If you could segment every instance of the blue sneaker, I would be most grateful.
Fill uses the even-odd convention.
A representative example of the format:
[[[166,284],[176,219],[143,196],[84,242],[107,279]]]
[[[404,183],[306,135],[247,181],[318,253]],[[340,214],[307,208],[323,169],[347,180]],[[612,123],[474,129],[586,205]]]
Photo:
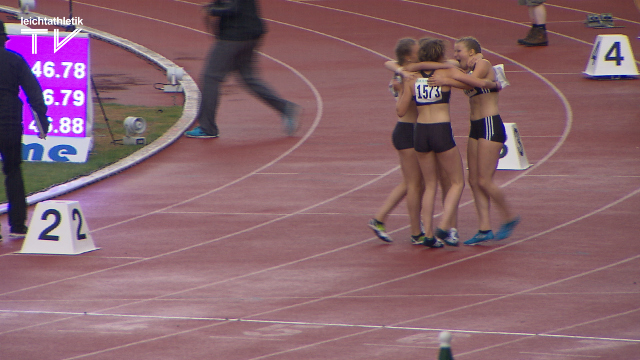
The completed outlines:
[[[496,234],[496,239],[494,240],[500,240],[508,238],[512,233],[517,225],[518,225],[520,221],[520,217],[516,216],[513,220],[502,225],[501,227]]]
[[[494,239],[494,235],[492,231],[490,229],[488,233],[483,233],[479,232],[476,234],[470,239],[464,242],[465,245],[474,245],[478,243]]]
[[[299,106],[291,102],[289,102],[286,107],[284,112],[282,115],[282,119],[284,131],[287,136],[293,136],[298,128],[298,117],[300,110]]]
[[[197,127],[190,131],[185,132],[185,136],[187,137],[194,138],[216,138],[220,135],[216,134],[217,135],[211,135],[203,131],[201,127],[197,126],[199,127]]]

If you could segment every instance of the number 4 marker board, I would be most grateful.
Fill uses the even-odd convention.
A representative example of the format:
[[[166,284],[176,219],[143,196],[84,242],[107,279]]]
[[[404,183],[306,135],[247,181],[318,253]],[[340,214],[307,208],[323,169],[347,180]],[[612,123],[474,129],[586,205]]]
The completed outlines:
[[[53,254],[74,255],[96,250],[87,225],[78,201],[63,201],[51,200],[38,203],[32,216],[28,231],[20,253],[37,254]]]
[[[586,69],[584,73],[591,77],[636,77],[639,75],[632,50],[627,36],[619,34],[610,34],[608,35],[598,35],[595,41]]]

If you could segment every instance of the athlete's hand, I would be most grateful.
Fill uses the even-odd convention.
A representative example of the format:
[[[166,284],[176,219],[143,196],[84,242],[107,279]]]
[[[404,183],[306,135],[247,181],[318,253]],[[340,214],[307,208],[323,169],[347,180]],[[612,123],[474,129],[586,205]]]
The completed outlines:
[[[468,59],[468,63],[467,65],[469,69],[474,69],[477,62],[483,59],[484,58],[481,52],[477,54],[475,54]]]
[[[443,86],[447,85],[446,81],[447,77],[437,74],[435,74],[428,78],[427,82],[429,86]]]
[[[403,77],[404,81],[413,81],[413,82],[418,78],[419,74],[416,72],[412,72],[404,71],[403,73]]]
[[[394,76],[394,78],[390,81],[389,85],[389,89],[390,91],[394,97],[398,97],[399,96],[399,92],[401,91],[403,86],[401,77],[399,76]]]

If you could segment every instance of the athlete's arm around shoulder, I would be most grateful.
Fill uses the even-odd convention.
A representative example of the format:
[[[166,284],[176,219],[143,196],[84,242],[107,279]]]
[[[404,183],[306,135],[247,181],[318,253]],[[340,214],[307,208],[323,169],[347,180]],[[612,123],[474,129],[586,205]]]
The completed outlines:
[[[448,60],[444,62],[423,62],[407,64],[404,68],[406,71],[415,72],[422,70],[433,70],[453,68],[458,68],[458,63],[454,60]]]
[[[394,60],[389,60],[384,63],[384,67],[389,70],[393,72],[395,72],[399,69],[401,69],[401,66]]]
[[[475,66],[471,75],[479,79],[494,80],[492,64],[486,59],[481,59],[476,62]]]
[[[415,82],[415,77],[409,77],[404,79],[404,85],[398,98],[396,105],[396,111],[398,117],[403,117],[407,112],[413,100],[413,90]]]
[[[497,85],[494,81],[486,79],[481,79],[465,73],[453,69],[440,70],[443,71],[447,71],[447,74],[444,75],[454,80],[456,80],[465,84],[465,86],[460,88],[467,88],[467,86],[486,88],[492,89],[497,87]],[[459,87],[455,84],[451,82],[450,86]]]

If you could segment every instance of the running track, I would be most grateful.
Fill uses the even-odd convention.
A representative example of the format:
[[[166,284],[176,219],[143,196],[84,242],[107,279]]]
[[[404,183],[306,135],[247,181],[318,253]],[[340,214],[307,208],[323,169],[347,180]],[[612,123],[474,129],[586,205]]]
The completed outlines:
[[[333,0],[305,1],[261,0],[269,28],[260,65],[265,79],[287,98],[305,107],[299,137],[283,138],[277,115],[230,81],[220,112],[221,139],[206,141],[183,138],[158,155],[118,175],[60,197],[80,201],[99,251],[73,256],[15,255],[22,242],[6,240],[0,245],[0,359],[436,359],[438,330],[453,330],[455,359],[640,359],[640,248],[637,219],[640,206],[640,84],[636,81],[592,81],[581,77],[597,33],[623,33],[630,38],[636,59],[640,59],[640,14],[631,1],[558,0],[548,5],[551,47],[531,49],[514,45],[528,30],[526,10],[511,0],[463,1]],[[518,124],[532,169],[524,171],[501,171],[497,176],[523,220],[512,239],[482,246],[432,250],[409,245],[405,207],[398,207],[388,224],[396,241],[389,246],[372,237],[365,223],[400,177],[389,136],[394,124],[393,102],[385,88],[390,74],[381,68],[399,37],[435,36],[450,39],[472,34],[479,39],[492,63],[504,63],[511,85],[500,97],[502,118]],[[89,26],[135,41],[171,59],[197,78],[210,43],[194,3],[175,0],[74,0],[74,13]],[[455,92],[452,109],[455,137],[464,155],[468,124],[466,98]],[[464,239],[477,231],[470,191],[466,189],[461,203],[459,229]],[[613,12],[624,29],[588,30],[582,23],[588,13]],[[61,0],[39,1],[37,11],[52,16],[67,16],[67,3]],[[149,101],[143,94],[130,102]]]

